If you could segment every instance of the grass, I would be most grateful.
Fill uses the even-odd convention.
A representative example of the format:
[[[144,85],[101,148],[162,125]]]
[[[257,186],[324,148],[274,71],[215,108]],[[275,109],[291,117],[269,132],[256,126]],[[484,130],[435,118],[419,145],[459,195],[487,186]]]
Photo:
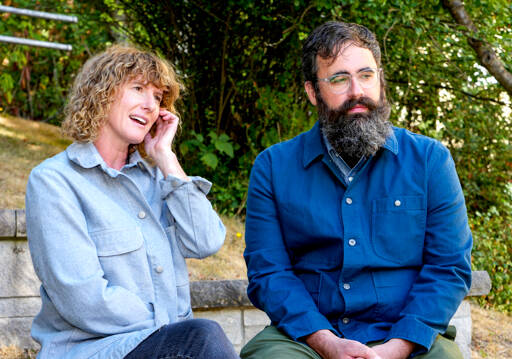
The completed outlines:
[[[0,208],[24,208],[24,197],[26,184],[30,170],[45,159],[65,149],[70,141],[61,137],[57,127],[49,125],[7,116],[0,114],[0,187],[2,191],[0,198]],[[242,255],[244,244],[243,234],[244,226],[241,219],[235,218],[221,217],[227,229],[227,234],[225,244],[219,252],[208,258],[201,260],[187,260],[191,280],[246,279],[246,270]],[[473,323],[472,359],[497,358],[512,358],[512,316],[491,310],[482,309],[476,304],[471,303],[471,308]],[[34,353],[11,346],[7,347],[0,346],[0,359],[30,359],[35,358]]]
[[[471,303],[471,314],[473,323],[472,332],[472,359],[495,358],[512,358],[512,315],[506,314],[492,310],[488,310],[481,308],[477,303]]]
[[[65,149],[70,141],[59,135],[59,128],[44,123],[31,121],[18,118],[0,115],[0,188],[2,188],[2,196],[0,196],[0,208],[24,208],[25,186],[31,169],[45,159]]]

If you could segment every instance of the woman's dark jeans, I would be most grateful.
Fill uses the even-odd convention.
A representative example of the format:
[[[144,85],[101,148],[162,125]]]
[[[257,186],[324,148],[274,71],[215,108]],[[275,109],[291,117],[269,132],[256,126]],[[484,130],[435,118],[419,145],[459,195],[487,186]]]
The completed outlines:
[[[232,345],[219,325],[214,321],[202,319],[193,319],[177,323],[166,325],[162,327],[143,341],[124,358],[126,359],[239,359]]]

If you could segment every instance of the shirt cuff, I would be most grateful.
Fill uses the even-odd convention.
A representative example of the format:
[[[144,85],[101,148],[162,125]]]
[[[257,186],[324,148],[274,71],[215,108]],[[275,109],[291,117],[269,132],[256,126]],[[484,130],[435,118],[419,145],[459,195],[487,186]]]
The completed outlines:
[[[431,347],[437,336],[440,332],[412,317],[404,317],[393,325],[385,341],[395,338],[405,339],[418,345],[412,354],[411,357],[427,352]]]
[[[300,320],[295,320],[294,323],[277,324],[276,326],[287,334],[295,341],[305,342],[305,337],[316,332],[320,330],[325,329],[329,330],[338,336],[340,336],[339,332],[335,330],[328,320],[320,313],[309,312],[311,313],[306,313],[300,316]]]
[[[211,188],[212,184],[211,182],[199,176],[189,176],[190,182],[169,174],[166,178],[160,181],[161,191],[161,196],[163,200],[172,193],[182,187],[184,188],[191,185],[200,190],[204,195],[208,194]]]

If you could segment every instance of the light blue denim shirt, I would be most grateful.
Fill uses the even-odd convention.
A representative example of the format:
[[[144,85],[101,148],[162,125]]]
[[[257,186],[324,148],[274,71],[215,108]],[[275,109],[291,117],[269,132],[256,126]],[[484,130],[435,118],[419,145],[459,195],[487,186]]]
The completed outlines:
[[[73,143],[63,152],[45,161],[33,170],[28,181],[26,200],[27,235],[35,271],[42,283],[41,289],[42,307],[32,326],[32,337],[42,345],[38,358],[107,358],[111,359],[122,358],[162,325],[192,318],[190,302],[188,275],[185,258],[203,258],[216,252],[222,246],[225,236],[225,228],[206,197],[212,183],[198,177],[191,177],[190,183],[169,175],[165,180],[160,170],[147,164],[137,151],[132,154],[128,163],[119,171],[108,167],[92,144]]]

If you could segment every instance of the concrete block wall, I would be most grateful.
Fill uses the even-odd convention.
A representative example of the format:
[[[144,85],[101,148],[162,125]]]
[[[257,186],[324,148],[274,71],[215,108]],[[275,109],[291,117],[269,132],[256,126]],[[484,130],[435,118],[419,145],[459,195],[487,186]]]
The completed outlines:
[[[23,210],[8,210],[0,209],[0,262],[2,266],[0,273],[0,345],[15,345],[21,348],[37,349],[39,345],[30,338],[30,328],[33,317],[38,313],[40,306],[39,288],[40,284],[33,270],[25,233],[25,216]],[[195,317],[215,320],[220,324],[235,347],[238,350],[270,322],[265,313],[253,307],[246,294],[247,280],[227,280],[225,281],[203,281],[191,283],[191,301]],[[465,300],[458,309],[451,322],[457,329],[457,341],[462,351],[465,359],[470,359],[471,328],[470,304]],[[478,296],[488,294],[490,290],[490,279],[487,272],[473,272],[473,281],[469,296]]]

